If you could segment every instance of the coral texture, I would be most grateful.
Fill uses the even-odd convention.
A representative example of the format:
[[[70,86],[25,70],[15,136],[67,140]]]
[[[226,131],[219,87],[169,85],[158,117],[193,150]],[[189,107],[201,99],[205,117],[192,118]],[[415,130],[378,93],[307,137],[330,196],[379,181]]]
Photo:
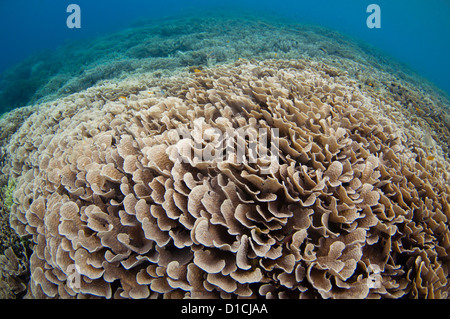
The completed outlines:
[[[404,128],[386,113],[391,106],[358,88],[356,81],[323,64],[303,61],[268,61],[257,63],[241,61],[191,74],[188,81],[185,74],[161,82],[165,95],[155,94],[150,86],[156,83],[123,82],[115,86],[101,85],[43,106],[28,118],[9,143],[9,173],[17,178],[17,188],[10,223],[21,236],[31,236],[35,244],[30,262],[31,277],[29,297],[44,297],[205,298],[256,297],[279,298],[362,298],[399,297],[448,298],[450,190],[447,161],[438,154],[432,164],[409,128]],[[278,134],[267,136],[267,146],[260,142],[259,130],[277,130]],[[241,151],[242,158],[221,156],[229,149]],[[247,132],[245,139],[232,134],[240,130]],[[256,157],[257,151],[264,151],[265,157]],[[210,154],[214,160],[204,160],[204,154]],[[74,272],[79,275],[78,282],[72,281]]]
[[[26,291],[28,279],[26,263],[21,259],[18,258],[11,247],[9,247],[4,254],[0,255],[0,299],[10,299],[14,298],[22,293]]]

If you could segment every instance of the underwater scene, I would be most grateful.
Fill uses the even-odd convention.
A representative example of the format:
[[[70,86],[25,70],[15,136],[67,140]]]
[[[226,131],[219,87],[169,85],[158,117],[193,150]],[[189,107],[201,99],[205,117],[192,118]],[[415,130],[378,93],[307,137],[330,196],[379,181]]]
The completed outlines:
[[[445,1],[321,1],[314,4],[304,1],[138,1],[2,1],[0,8],[4,18],[0,23],[0,34],[4,47],[0,69],[0,299],[82,298],[187,299],[450,299],[450,66],[449,58],[450,4]]]

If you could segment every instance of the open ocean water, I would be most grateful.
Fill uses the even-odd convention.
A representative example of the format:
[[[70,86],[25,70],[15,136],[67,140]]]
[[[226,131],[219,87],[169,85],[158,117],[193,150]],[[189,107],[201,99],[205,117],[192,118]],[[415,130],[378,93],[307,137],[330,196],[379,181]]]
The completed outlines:
[[[22,0],[0,2],[0,38],[3,44],[0,62],[0,298],[69,298],[78,297],[139,298],[449,298],[450,138],[450,36],[450,2],[443,0],[250,1]],[[190,305],[180,313],[214,310]],[[231,306],[231,313],[245,309]]]

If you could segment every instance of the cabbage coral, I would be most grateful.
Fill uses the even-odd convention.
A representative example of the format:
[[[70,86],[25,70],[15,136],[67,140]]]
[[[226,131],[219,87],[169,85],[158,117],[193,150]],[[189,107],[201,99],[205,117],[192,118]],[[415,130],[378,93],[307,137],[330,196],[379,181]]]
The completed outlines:
[[[253,297],[282,298],[382,298],[413,297],[448,298],[450,192],[447,160],[437,153],[435,163],[427,163],[425,152],[411,127],[404,126],[389,115],[390,104],[363,90],[344,74],[323,64],[304,61],[268,61],[255,63],[241,62],[165,79],[126,80],[118,84],[104,84],[42,106],[25,121],[8,145],[11,161],[7,170],[18,179],[10,223],[21,236],[31,236],[35,244],[30,262],[31,277],[29,297],[45,297],[206,298]],[[225,155],[228,148],[241,151],[243,156],[218,156],[206,161],[204,154]],[[277,133],[266,136],[266,145],[260,143],[259,129]],[[249,133],[243,138],[226,136],[240,130]],[[260,150],[268,157],[257,158]],[[73,281],[75,271],[79,281]]]

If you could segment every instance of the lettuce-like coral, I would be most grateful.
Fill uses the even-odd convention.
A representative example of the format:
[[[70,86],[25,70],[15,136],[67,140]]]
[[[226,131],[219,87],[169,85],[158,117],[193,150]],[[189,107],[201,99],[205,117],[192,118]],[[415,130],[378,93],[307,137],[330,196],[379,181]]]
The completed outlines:
[[[29,297],[68,297],[91,296],[137,298],[160,297],[168,298],[241,297],[294,298],[349,298],[412,297],[447,298],[449,291],[448,272],[450,197],[448,161],[437,152],[435,163],[429,163],[414,130],[389,116],[391,105],[358,87],[356,82],[326,64],[304,61],[279,61],[241,62],[165,79],[130,79],[114,85],[105,84],[40,107],[13,136],[8,146],[11,161],[7,170],[18,179],[10,223],[21,236],[30,236],[35,244],[30,261],[31,277]],[[267,136],[268,145],[260,142],[259,131],[276,129],[278,134]],[[226,153],[229,148],[242,151],[242,158],[213,156]],[[248,132],[243,138],[226,135],[240,130]],[[80,278],[76,285],[72,282],[74,269]],[[258,158],[259,150],[269,157]]]
[[[29,278],[27,271],[27,262],[23,259],[19,259],[15,254],[12,248],[10,247],[3,252],[5,253],[0,255],[0,299],[12,299],[22,295],[26,291]]]
[[[21,239],[11,228],[9,222],[10,211],[13,204],[13,194],[16,188],[16,180],[11,178],[6,186],[1,189],[0,196],[0,299],[20,297],[24,295],[29,281],[28,262],[27,249],[30,249],[30,242],[26,239]]]

